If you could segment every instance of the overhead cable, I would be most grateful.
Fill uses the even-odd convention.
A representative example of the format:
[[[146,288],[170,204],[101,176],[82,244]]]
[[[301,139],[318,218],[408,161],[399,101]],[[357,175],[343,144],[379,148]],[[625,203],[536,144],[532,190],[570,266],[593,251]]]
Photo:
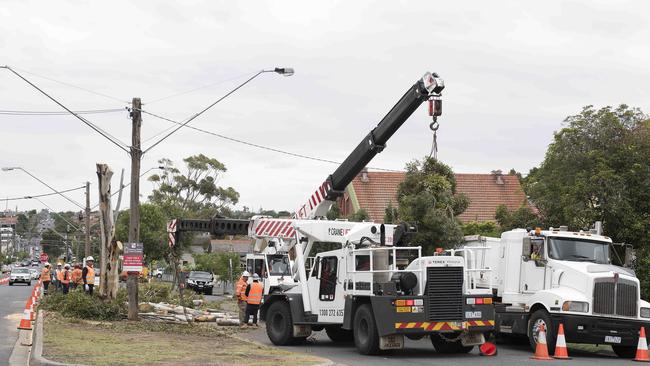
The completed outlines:
[[[85,189],[85,185],[80,187],[74,188],[66,190],[59,191],[54,193],[43,194],[37,195],[33,195],[20,197],[8,198],[0,198],[0,201],[5,201],[24,200],[33,198],[48,197],[46,196],[58,195],[60,194],[82,189]]]

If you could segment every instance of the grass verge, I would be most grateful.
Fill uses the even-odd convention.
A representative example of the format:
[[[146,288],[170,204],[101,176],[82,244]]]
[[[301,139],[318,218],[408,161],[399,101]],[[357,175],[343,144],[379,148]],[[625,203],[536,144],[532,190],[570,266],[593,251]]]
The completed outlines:
[[[53,361],[101,366],[142,365],[229,365],[248,365],[252,366],[281,365],[302,366],[314,365],[324,362],[323,358],[280,350],[235,338],[230,336],[236,331],[232,328],[203,324],[192,325],[121,321],[115,322],[91,322],[65,318],[53,313],[47,313],[44,320],[44,345],[43,356]]]

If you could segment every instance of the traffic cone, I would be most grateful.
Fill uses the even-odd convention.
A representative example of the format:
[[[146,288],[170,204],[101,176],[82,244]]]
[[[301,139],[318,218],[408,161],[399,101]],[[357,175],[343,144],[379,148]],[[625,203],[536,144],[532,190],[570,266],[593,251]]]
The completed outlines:
[[[568,355],[568,351],[566,343],[563,324],[561,322],[558,329],[558,333],[556,343],[555,353],[553,358],[558,359],[572,359]]]
[[[635,356],[634,361],[645,362],[650,362],[650,358],[649,355],[647,341],[646,339],[645,328],[641,326],[639,339],[636,354],[636,358]]]
[[[17,329],[22,330],[32,330],[31,316],[29,310],[25,309],[19,325]]]
[[[554,360],[549,355],[546,340],[546,333],[544,324],[540,324],[539,335],[538,333],[536,348],[534,355],[530,357],[531,359],[542,360]]]

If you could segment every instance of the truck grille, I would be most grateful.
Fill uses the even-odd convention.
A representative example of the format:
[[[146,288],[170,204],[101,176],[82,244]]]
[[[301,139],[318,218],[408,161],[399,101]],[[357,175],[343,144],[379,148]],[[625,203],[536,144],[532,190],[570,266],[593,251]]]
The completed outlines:
[[[637,287],[635,283],[630,281],[620,280],[616,283],[609,279],[604,281],[596,282],[594,286],[593,299],[593,312],[598,314],[634,317],[637,315]]]
[[[426,295],[428,298],[428,306],[427,311],[429,320],[459,320],[463,319],[463,271],[462,267],[428,267],[427,272]]]

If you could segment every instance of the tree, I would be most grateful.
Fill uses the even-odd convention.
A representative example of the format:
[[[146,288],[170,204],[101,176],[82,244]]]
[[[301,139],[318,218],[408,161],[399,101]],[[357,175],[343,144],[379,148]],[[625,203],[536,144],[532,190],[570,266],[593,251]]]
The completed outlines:
[[[395,223],[397,214],[396,210],[397,209],[393,207],[392,202],[389,201],[389,202],[385,210],[384,221],[385,224],[391,224]]]
[[[368,213],[365,209],[360,209],[348,216],[348,220],[358,222],[366,221],[370,219],[370,217]]]
[[[164,259],[168,249],[167,242],[166,223],[167,219],[159,206],[146,203],[140,205],[140,240],[143,244],[144,248],[144,253],[148,261]],[[125,243],[128,241],[129,215],[130,211],[127,209],[120,213],[116,226],[116,239]]]
[[[171,159],[162,159],[158,161],[165,168],[162,174],[154,174],[148,179],[155,184],[155,188],[149,198],[150,202],[158,205],[167,213],[169,218],[176,217],[210,218],[216,215],[230,212],[230,205],[237,204],[240,194],[231,187],[220,187],[217,183],[222,174],[226,172],[226,166],[216,159],[200,154],[183,159],[185,166],[182,173],[175,165]]]
[[[540,219],[527,205],[523,205],[516,210],[510,211],[504,204],[497,206],[495,217],[500,227],[501,231],[506,231],[518,228],[531,228],[539,226],[542,226]]]
[[[333,204],[332,204],[326,215],[327,219],[330,220],[335,220],[340,218],[341,214],[340,208],[338,204],[339,203],[335,203]]]
[[[240,258],[238,253],[230,252],[219,252],[215,253],[195,254],[193,255],[195,262],[195,269],[197,270],[209,272],[214,274],[222,281],[226,282],[231,281],[230,273],[231,269],[230,265],[232,261],[232,279],[238,279],[241,272],[240,264]]]
[[[407,165],[405,178],[398,188],[398,217],[400,221],[418,223],[418,232],[413,237],[412,242],[424,247],[427,252],[431,253],[435,247],[452,247],[462,241],[463,234],[461,226],[457,216],[466,210],[469,204],[469,199],[463,194],[456,195],[456,183],[454,174],[451,168],[430,156],[421,161],[415,160]]]
[[[500,237],[502,231],[500,227],[495,222],[491,221],[477,222],[479,221],[471,221],[462,225],[463,235],[478,235],[492,237]]]
[[[42,250],[49,256],[50,260],[54,262],[59,256],[63,254],[63,249],[64,243],[62,238],[55,232],[51,229],[48,229],[41,234],[41,242]]]

